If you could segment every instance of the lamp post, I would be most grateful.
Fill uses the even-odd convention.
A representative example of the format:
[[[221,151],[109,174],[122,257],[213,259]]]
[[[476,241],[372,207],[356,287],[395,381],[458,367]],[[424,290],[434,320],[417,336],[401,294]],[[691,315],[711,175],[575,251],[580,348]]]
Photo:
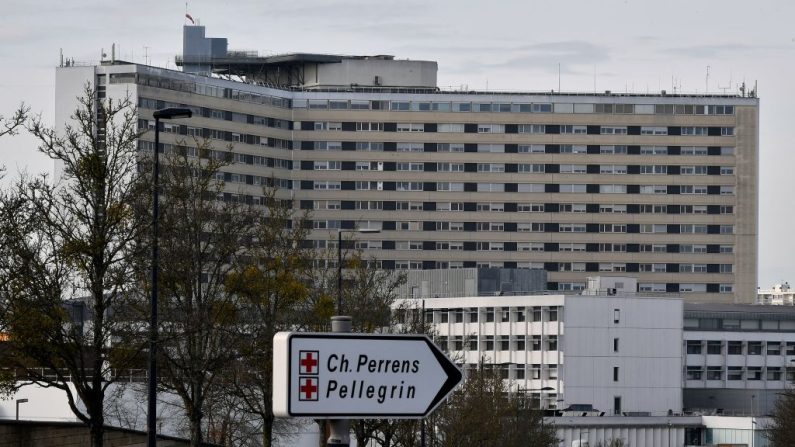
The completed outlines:
[[[339,333],[344,333],[351,332],[352,321],[350,316],[343,316],[342,271],[342,233],[380,233],[381,229],[338,229],[337,260],[337,315],[332,317],[331,322],[332,328],[332,332]],[[327,447],[348,447],[350,444],[350,421],[345,419],[329,420],[329,436],[326,442]]]
[[[338,275],[337,282],[337,315],[342,317],[343,313],[342,304],[343,300],[342,287],[342,247],[341,249],[342,241],[342,233],[361,233],[368,234],[381,233],[380,229],[368,229],[354,229],[348,230],[338,229],[337,259],[337,271]]]
[[[155,111],[153,115],[155,122],[155,136],[153,170],[153,182],[152,195],[153,201],[151,279],[151,303],[149,353],[148,396],[147,427],[147,447],[156,447],[156,397],[157,365],[156,361],[158,337],[158,327],[157,312],[159,256],[158,245],[159,195],[159,145],[160,119],[168,119],[189,118],[193,115],[191,110],[186,108],[166,108]]]
[[[16,411],[15,420],[18,421],[19,419],[19,408],[20,404],[25,403],[26,403],[30,400],[26,398],[21,398],[23,399],[16,399]]]

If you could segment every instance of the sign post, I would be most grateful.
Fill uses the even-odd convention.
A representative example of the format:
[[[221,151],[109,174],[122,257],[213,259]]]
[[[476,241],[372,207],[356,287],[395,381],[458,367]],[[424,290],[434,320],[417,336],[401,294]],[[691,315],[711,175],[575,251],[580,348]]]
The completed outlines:
[[[274,338],[274,363],[273,403],[274,415],[282,417],[308,417],[333,419],[336,425],[340,419],[389,418],[423,418],[433,411],[461,381],[462,373],[426,335],[357,334],[338,332],[329,333],[280,332]],[[348,437],[347,424],[338,426],[344,435],[332,428],[332,433],[344,440]]]

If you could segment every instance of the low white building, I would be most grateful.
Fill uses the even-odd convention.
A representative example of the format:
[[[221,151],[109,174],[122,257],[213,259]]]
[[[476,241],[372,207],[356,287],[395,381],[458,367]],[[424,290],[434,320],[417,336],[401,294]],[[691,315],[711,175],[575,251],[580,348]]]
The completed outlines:
[[[775,284],[772,288],[766,289],[757,289],[757,304],[768,305],[787,305],[791,306],[795,305],[795,292],[787,282],[780,284]]]
[[[637,413],[664,414],[681,411],[682,395],[682,302],[679,298],[661,297],[578,295],[533,295],[529,296],[511,296],[425,299],[414,304],[418,307],[424,305],[427,322],[433,322],[441,347],[447,349],[453,359],[471,369],[482,363],[488,367],[497,368],[513,389],[529,393],[539,400],[542,409],[563,408],[573,404],[585,404],[608,414]]]
[[[684,366],[683,393],[685,409],[699,412],[706,411],[723,414],[767,415],[771,412],[778,394],[795,382],[795,308],[788,306],[766,306],[711,304],[684,304],[683,334]]]

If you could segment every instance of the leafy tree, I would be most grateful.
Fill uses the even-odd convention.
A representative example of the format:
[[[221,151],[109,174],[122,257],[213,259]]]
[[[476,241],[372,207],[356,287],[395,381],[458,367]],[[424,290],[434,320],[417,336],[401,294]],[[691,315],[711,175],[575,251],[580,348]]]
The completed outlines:
[[[774,410],[771,416],[771,422],[765,431],[765,435],[769,440],[772,447],[789,447],[795,445],[795,426],[792,421],[795,421],[795,390],[789,389],[780,394],[776,402]]]
[[[262,446],[271,446],[274,439],[274,429],[278,427],[282,431],[292,423],[288,420],[277,420],[273,413],[272,397],[273,375],[273,337],[277,332],[294,328],[299,320],[300,310],[309,301],[310,289],[308,285],[312,277],[313,251],[304,244],[307,234],[306,215],[298,216],[295,224],[289,204],[277,200],[275,190],[266,191],[267,210],[256,218],[251,242],[246,251],[246,261],[226,276],[226,288],[239,299],[240,306],[244,311],[240,326],[241,331],[236,348],[241,357],[233,365],[228,389],[239,398],[242,409],[260,420]]]
[[[140,247],[136,242],[148,226],[135,216],[134,206],[147,191],[146,181],[138,170],[136,157],[137,123],[134,107],[129,100],[100,99],[87,87],[72,118],[73,122],[60,131],[45,126],[38,116],[28,120],[26,126],[39,143],[39,151],[63,166],[63,177],[55,184],[45,175],[30,178],[24,176],[0,196],[0,322],[10,341],[2,356],[2,365],[18,373],[22,384],[32,383],[63,390],[74,415],[90,427],[92,446],[102,446],[106,390],[115,380],[112,368],[122,368],[134,361],[140,346],[128,345],[121,347],[110,341],[129,332],[128,321],[118,317],[130,299],[129,282]],[[23,107],[3,128],[5,133],[15,132],[26,112]]]
[[[163,389],[175,393],[181,400],[188,420],[191,445],[200,445],[203,438],[202,425],[208,398],[223,379],[223,374],[239,354],[234,350],[240,313],[239,301],[226,288],[226,277],[241,262],[242,248],[247,245],[253,219],[252,210],[248,205],[224,198],[224,185],[217,176],[229,153],[212,150],[206,142],[197,142],[198,157],[193,157],[183,145],[175,145],[176,150],[166,156],[161,170],[162,200],[160,219],[160,263],[158,311],[160,315],[159,383]]]

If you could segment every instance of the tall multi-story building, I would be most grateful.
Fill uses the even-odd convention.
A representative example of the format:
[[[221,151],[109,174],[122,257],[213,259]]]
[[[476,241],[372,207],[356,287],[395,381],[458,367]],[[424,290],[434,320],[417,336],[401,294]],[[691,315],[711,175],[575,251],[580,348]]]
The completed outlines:
[[[587,94],[469,91],[445,91],[436,87],[436,62],[399,60],[389,56],[346,56],[301,54],[261,57],[251,53],[227,51],[225,39],[206,39],[202,27],[186,27],[185,55],[177,60],[189,73],[109,60],[98,66],[71,66],[57,69],[56,120],[64,123],[86,81],[106,96],[130,94],[137,101],[141,127],[153,127],[152,111],[167,106],[190,107],[195,117],[163,124],[165,151],[194,137],[210,139],[219,151],[231,144],[234,163],[225,168],[226,199],[258,202],[264,185],[280,187],[279,196],[293,200],[296,208],[312,210],[312,244],[321,249],[335,243],[337,229],[371,228],[381,233],[358,235],[356,245],[387,269],[428,269],[473,267],[544,268],[552,290],[575,291],[585,287],[585,276],[616,271],[638,277],[639,292],[677,293],[692,301],[753,302],[756,293],[757,269],[758,102],[754,92],[732,95],[636,94],[610,92]],[[150,132],[139,142],[142,150],[151,152],[153,136]]]

